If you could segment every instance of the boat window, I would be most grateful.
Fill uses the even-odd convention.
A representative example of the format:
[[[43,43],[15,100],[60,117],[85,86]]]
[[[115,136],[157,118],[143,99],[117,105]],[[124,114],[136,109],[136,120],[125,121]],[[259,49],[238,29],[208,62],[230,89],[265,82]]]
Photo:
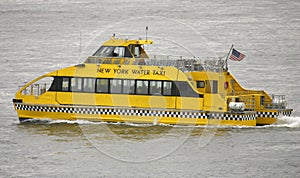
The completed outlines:
[[[130,94],[134,94],[135,90],[134,91],[135,87],[135,81],[133,80],[123,80],[122,93]]]
[[[97,79],[96,92],[103,93],[108,93],[109,91],[109,79]]]
[[[69,91],[69,78],[64,77],[63,79],[62,77],[62,82],[61,91]]]
[[[48,91],[69,91],[69,85],[70,87],[69,82],[70,78],[68,77],[55,77],[51,85],[51,86]]]
[[[130,47],[131,51],[134,56],[134,57],[139,58],[140,58],[140,46],[138,45],[130,45]]]
[[[164,81],[163,84],[163,95],[168,95],[168,96],[172,95],[172,82],[170,81]]]
[[[93,56],[108,57],[132,57],[132,56],[129,51],[127,47],[121,46],[101,46],[93,55]]]
[[[110,89],[111,93],[121,93],[122,89],[122,80],[120,79],[112,79],[114,80],[110,80]]]
[[[115,47],[107,46],[101,46],[94,54],[93,56],[96,56],[107,57],[112,55],[114,48]]]
[[[135,54],[134,52],[135,57],[139,58],[140,56],[140,46],[135,46]]]
[[[74,92],[78,91],[82,91],[82,78],[71,78],[71,91],[76,91]]]
[[[260,105],[263,106],[265,102],[265,96],[260,96]]]
[[[190,97],[199,97],[199,94],[196,93],[187,82],[183,81],[178,81],[176,82],[175,83],[175,84],[177,88],[177,92],[176,92],[179,96]]]
[[[144,80],[122,79],[86,78],[82,78],[76,77],[72,78],[68,77],[55,77],[53,82],[48,91],[63,91],[67,92],[69,91],[73,92],[106,93],[126,94],[149,95],[179,96],[188,97],[203,97],[203,95],[199,94],[193,90],[191,86],[187,82],[183,81],[164,81]],[[217,90],[217,83],[215,87]]]
[[[205,82],[203,81],[197,81],[196,86],[197,84],[197,88],[204,88],[205,86]]]
[[[213,92],[214,94],[218,93],[218,82],[219,81],[215,80],[213,82]]]
[[[95,92],[95,79],[93,78],[84,78],[83,81],[83,91],[86,92]]]
[[[125,51],[125,47],[115,47],[114,51],[113,52],[113,57],[124,57]]]
[[[62,89],[62,78],[60,77],[55,77],[51,85],[51,86],[48,91],[61,91]]]
[[[162,83],[161,81],[150,81],[150,95],[161,95]]]
[[[148,83],[150,82],[143,80],[137,80],[136,83],[136,94],[148,94],[148,87],[149,89]]]

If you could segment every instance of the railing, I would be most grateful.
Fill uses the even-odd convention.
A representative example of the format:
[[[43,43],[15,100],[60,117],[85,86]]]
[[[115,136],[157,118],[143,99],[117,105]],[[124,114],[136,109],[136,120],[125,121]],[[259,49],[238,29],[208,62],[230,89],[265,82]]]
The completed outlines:
[[[160,66],[173,66],[185,72],[188,71],[206,71],[221,72],[224,70],[225,66],[225,61],[220,58],[208,58],[205,60],[203,60],[197,57],[185,57],[181,56],[163,55],[154,55],[153,57],[149,58],[124,58],[108,57],[104,57],[92,56],[88,57],[84,63],[105,64],[120,64],[127,65],[132,63],[132,65],[137,65]]]
[[[285,109],[287,106],[287,102],[285,98],[285,95],[273,95],[275,94],[271,95],[272,99],[272,104],[268,106],[267,107],[267,108],[274,109]]]
[[[224,71],[225,61],[220,59],[216,60],[216,58],[213,60],[201,60],[200,58],[196,57],[192,57],[188,58],[181,56],[158,56],[156,55],[149,59],[145,60],[145,65],[154,66],[173,66],[185,72],[188,71],[207,71],[220,72]]]
[[[46,92],[47,88],[47,84],[45,83],[41,84],[36,83],[32,84],[27,87],[23,90],[22,90],[21,94],[24,95],[32,95],[36,96],[36,97],[41,95]],[[21,89],[24,85],[23,86],[19,86],[19,89]]]
[[[231,102],[232,99],[235,99],[232,101],[239,102],[243,102],[245,105],[245,111],[254,111],[256,107],[256,103],[255,98],[253,95],[238,95],[236,96],[229,96],[228,101],[229,102]]]
[[[248,95],[258,94],[262,94],[266,93],[262,90],[247,90],[245,91],[240,91],[228,92],[227,95],[230,96],[235,96]]]
[[[255,98],[252,94],[252,96],[245,96],[241,95],[243,96],[239,96],[239,101],[244,103],[245,105],[245,110],[250,111],[254,111],[255,109],[255,105],[256,107],[255,102]]]
[[[89,56],[85,61],[84,63],[101,64],[123,64],[127,65],[131,63],[130,62],[133,58],[116,57],[105,57],[93,56]]]

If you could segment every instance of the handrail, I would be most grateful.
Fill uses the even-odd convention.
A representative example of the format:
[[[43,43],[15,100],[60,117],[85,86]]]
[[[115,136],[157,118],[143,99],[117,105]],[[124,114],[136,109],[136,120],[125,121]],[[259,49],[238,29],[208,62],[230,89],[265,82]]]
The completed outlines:
[[[247,95],[260,94],[264,94],[264,91],[262,90],[245,90],[247,91],[242,91],[228,92],[227,95],[230,96],[234,96]]]
[[[41,95],[46,92],[47,87],[47,83],[41,83],[43,84],[36,83],[34,83],[30,85],[23,90],[22,89],[22,94],[25,95],[33,95],[37,97]],[[18,86],[19,89],[25,86],[23,84],[22,86]]]
[[[243,102],[245,105],[245,110],[250,111],[254,111],[256,106],[256,104],[255,97],[252,95],[238,95],[238,100],[239,98],[238,102]],[[230,100],[230,98],[234,98],[234,96],[228,96],[229,102]]]
[[[166,59],[160,59],[162,58],[157,59],[157,56],[153,56],[155,57],[145,60],[145,65],[154,66],[173,66],[185,72],[188,71],[206,71],[221,72],[224,70],[225,62],[224,60],[202,60],[196,57],[185,58],[181,56],[167,56]]]
[[[205,71],[220,72],[224,71],[225,64],[225,60],[223,60],[220,58],[215,58],[209,57],[205,60],[201,59],[198,57],[188,57],[168,55],[154,55],[153,57],[149,58],[133,58],[111,57],[107,57],[91,56],[86,59],[84,63],[105,64],[114,64],[133,65],[137,65],[160,66],[172,66],[177,68],[185,72],[188,71]]]

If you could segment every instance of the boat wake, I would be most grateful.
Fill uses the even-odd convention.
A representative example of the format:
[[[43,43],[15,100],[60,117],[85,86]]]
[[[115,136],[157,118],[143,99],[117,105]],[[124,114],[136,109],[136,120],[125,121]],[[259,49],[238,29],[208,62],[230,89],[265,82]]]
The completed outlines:
[[[292,117],[284,116],[280,118],[279,117],[276,125],[282,127],[296,128],[300,128],[300,117]]]
[[[213,129],[218,128],[222,129],[227,128],[239,129],[264,128],[300,128],[300,117],[292,117],[284,116],[279,118],[278,117],[278,121],[275,124],[262,126],[236,126],[216,125],[197,125],[199,126],[191,125],[180,125],[160,124],[155,123],[157,124],[133,123],[126,123],[128,122],[123,123],[117,122],[118,123],[108,122],[95,122],[83,120],[72,120],[74,121],[66,120],[50,120],[52,119],[46,120],[41,120],[31,119],[25,122],[31,124],[37,123],[40,124],[69,124],[90,125],[108,124],[113,125],[125,125],[135,127],[148,127],[152,126],[173,127],[188,127],[188,128],[192,127],[197,128],[211,128]]]

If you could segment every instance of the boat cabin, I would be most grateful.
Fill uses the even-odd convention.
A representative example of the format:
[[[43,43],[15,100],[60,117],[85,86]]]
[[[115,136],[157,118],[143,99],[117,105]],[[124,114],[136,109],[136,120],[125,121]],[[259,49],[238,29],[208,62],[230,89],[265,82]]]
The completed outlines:
[[[144,49],[144,45],[147,44],[153,44],[153,40],[136,40],[118,39],[113,36],[110,40],[106,41],[92,56],[88,57],[84,63],[108,64],[129,64],[129,65],[134,63],[134,61],[138,61],[137,63],[140,65],[145,64],[145,59],[149,59],[148,55]]]

